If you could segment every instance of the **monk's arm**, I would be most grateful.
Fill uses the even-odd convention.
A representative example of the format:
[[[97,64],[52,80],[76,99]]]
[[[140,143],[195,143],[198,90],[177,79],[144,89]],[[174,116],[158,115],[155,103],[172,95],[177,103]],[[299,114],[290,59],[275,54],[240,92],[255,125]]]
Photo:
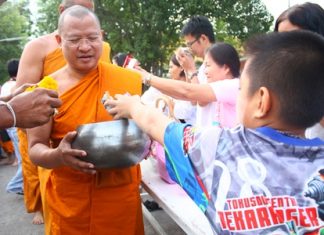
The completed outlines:
[[[138,98],[134,96],[130,97],[128,96],[116,95],[117,100],[108,100],[105,102],[113,107],[109,112],[115,115],[115,119],[122,118],[122,117],[127,118],[132,118],[139,127],[152,138],[156,140],[163,145],[164,141],[164,135],[166,128],[172,121],[171,119],[164,115],[157,109],[142,104]]]
[[[58,150],[50,148],[50,134],[52,126],[52,120],[42,126],[37,127],[27,130],[29,150],[29,155],[32,162],[36,165],[46,168],[54,168],[62,165],[62,161],[60,160]]]
[[[46,124],[42,126],[27,130],[29,149],[29,155],[32,162],[37,165],[42,167],[51,169],[62,166],[68,166],[72,168],[83,172],[93,174],[97,172],[94,169],[94,165],[90,163],[78,159],[86,156],[86,152],[82,150],[74,149],[71,148],[71,144],[76,136],[77,132],[68,132],[61,141],[59,145],[55,148],[50,148],[50,134],[52,127],[52,120]]]
[[[43,45],[38,41],[32,41],[28,43],[27,43],[24,49],[20,59],[18,72],[16,81],[16,88],[17,88],[26,83],[35,83],[39,82],[42,76],[43,70],[43,64],[45,56],[46,56],[44,50],[42,49]]]
[[[150,85],[161,91],[163,93],[174,98],[179,99],[191,101],[196,101],[200,103],[205,103],[213,102],[217,100],[214,93],[212,88],[207,84],[195,84],[189,83],[182,81],[178,81],[169,79],[165,79],[150,75],[152,76],[150,81]]]

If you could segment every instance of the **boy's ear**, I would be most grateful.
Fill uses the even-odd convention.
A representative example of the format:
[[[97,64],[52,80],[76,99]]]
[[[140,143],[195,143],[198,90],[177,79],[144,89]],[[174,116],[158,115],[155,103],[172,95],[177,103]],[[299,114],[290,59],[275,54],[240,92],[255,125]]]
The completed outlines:
[[[256,94],[257,102],[257,109],[254,114],[254,117],[258,119],[265,117],[269,112],[270,111],[272,106],[272,102],[270,92],[267,87],[260,87]]]

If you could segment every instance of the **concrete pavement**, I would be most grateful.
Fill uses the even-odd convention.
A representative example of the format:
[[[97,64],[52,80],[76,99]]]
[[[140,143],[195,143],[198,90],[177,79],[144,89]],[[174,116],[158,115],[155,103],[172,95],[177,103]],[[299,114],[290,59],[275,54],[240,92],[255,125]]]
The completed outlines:
[[[0,165],[0,231],[0,235],[43,235],[44,231],[43,225],[33,225],[31,222],[34,215],[26,213],[23,200],[23,196],[9,193],[8,194],[5,190],[6,185],[14,174],[17,168],[9,165]],[[183,235],[185,234],[181,228],[162,210],[158,210],[151,213],[168,235]],[[147,220],[144,219],[145,229],[145,235],[153,235],[157,234]],[[149,195],[144,197],[143,200],[150,199]]]

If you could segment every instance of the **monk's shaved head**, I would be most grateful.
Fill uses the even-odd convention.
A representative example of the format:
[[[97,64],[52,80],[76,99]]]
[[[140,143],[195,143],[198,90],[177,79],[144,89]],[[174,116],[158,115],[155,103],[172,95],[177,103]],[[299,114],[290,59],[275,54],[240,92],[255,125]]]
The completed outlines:
[[[85,7],[93,11],[94,11],[94,0],[62,0],[61,5],[60,3],[59,10],[61,14],[64,10],[65,10],[73,6],[78,5]]]
[[[89,15],[93,17],[98,25],[99,29],[100,27],[100,23],[98,18],[93,11],[92,11],[85,7],[79,5],[75,5],[67,9],[60,15],[58,23],[58,33],[61,34],[63,30],[64,26],[65,17],[67,16],[71,16],[80,19],[80,20]]]

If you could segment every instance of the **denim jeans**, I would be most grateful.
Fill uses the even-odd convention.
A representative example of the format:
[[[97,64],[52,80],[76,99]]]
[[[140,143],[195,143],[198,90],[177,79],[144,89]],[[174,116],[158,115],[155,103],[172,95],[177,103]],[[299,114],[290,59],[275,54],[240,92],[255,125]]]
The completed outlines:
[[[18,193],[22,193],[23,191],[23,183],[22,168],[22,164],[21,157],[19,149],[19,140],[17,134],[17,129],[15,128],[8,128],[7,131],[9,136],[13,143],[14,147],[15,154],[18,160],[18,168],[16,173],[7,185],[6,190],[7,192]]]

